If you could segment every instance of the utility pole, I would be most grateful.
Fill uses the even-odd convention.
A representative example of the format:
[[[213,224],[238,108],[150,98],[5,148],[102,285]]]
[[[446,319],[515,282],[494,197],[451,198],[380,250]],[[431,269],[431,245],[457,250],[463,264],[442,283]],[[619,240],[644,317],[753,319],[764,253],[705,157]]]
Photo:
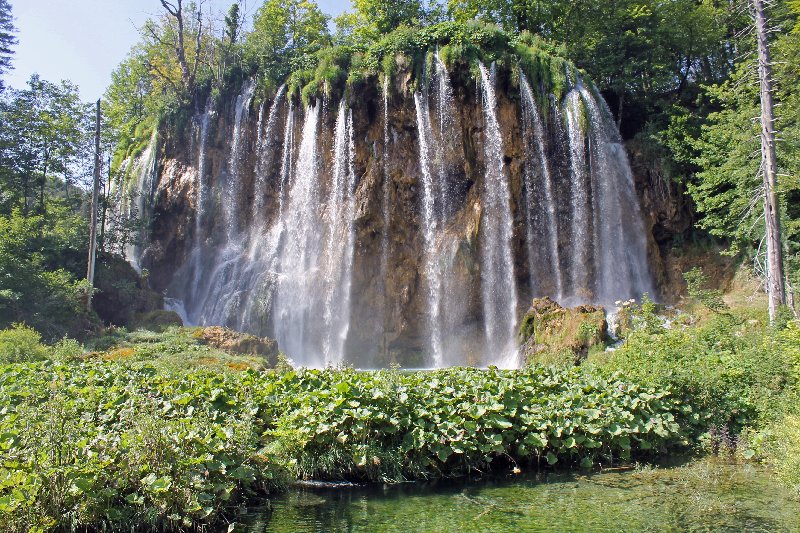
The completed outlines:
[[[767,250],[767,287],[770,322],[774,321],[779,307],[786,304],[779,210],[776,193],[777,169],[777,161],[775,147],[775,121],[772,94],[772,74],[767,26],[763,0],[752,0],[753,14],[755,22],[758,50],[758,59],[760,87],[761,115],[760,119],[762,130],[761,134],[762,154],[761,172],[763,176],[764,194],[764,204]]]
[[[100,152],[100,100],[98,99],[96,106],[95,149],[94,171],[92,197],[90,221],[90,228],[87,279],[88,283],[87,306],[87,310],[91,310],[92,297],[95,269],[95,261],[97,238],[98,210],[100,173],[101,169]]]

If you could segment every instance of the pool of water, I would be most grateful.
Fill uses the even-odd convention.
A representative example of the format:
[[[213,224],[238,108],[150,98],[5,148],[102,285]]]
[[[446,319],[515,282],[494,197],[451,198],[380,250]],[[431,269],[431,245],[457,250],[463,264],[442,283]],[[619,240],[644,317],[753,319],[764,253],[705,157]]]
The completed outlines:
[[[731,463],[718,459],[706,459],[675,466],[641,467],[585,473],[576,472],[512,474],[502,478],[334,488],[298,487],[271,501],[270,506],[251,510],[243,519],[247,531],[604,531],[796,531],[800,530],[800,504],[792,492],[778,485],[765,468],[756,465]]]

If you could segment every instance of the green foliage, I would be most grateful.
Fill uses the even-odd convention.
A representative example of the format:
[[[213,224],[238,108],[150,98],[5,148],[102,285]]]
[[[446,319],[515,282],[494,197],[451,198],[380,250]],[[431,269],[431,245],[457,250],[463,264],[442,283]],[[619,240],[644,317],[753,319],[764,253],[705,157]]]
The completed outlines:
[[[86,285],[63,267],[77,265],[72,262],[76,252],[82,258],[85,226],[77,221],[75,215],[68,215],[53,206],[47,215],[25,217],[17,210],[8,217],[0,216],[0,327],[9,327],[12,323],[22,321],[38,330],[48,339],[57,339],[65,335],[82,336],[94,328],[94,320],[85,310]]]
[[[22,324],[18,323],[7,329],[0,331],[0,363],[3,364],[44,360],[47,355],[47,348],[41,344],[41,335],[33,329]]]
[[[9,531],[39,527],[188,528],[232,518],[236,504],[280,488],[288,476],[334,479],[391,480],[456,475],[487,467],[496,459],[547,464],[591,464],[641,456],[666,446],[683,444],[682,430],[674,420],[681,407],[670,394],[605,373],[578,369],[556,370],[537,367],[516,371],[454,369],[420,373],[301,370],[275,373],[212,371],[201,367],[173,366],[122,355],[118,348],[101,357],[65,362],[43,362],[0,366],[0,447],[0,512]]]
[[[11,69],[12,57],[14,52],[12,48],[18,42],[14,35],[16,31],[13,22],[13,15],[11,10],[11,6],[8,0],[0,0],[0,76]],[[0,91],[3,91],[4,86],[1,78],[0,81]]]
[[[703,216],[699,224],[712,234],[730,240],[734,252],[740,251],[749,256],[757,253],[764,234],[760,142],[760,122],[753,119],[761,113],[754,55],[743,54],[729,80],[706,88],[718,110],[710,115],[692,144],[695,151],[694,163],[700,168],[696,181],[689,186],[689,191]],[[787,275],[794,284],[800,279],[800,264],[798,260],[800,248],[800,211],[797,207],[800,196],[800,145],[797,140],[800,129],[800,82],[795,59],[800,51],[800,40],[797,33],[789,30],[797,27],[798,11],[786,11],[785,6],[774,8],[771,24],[783,28],[771,42],[775,96],[776,127],[779,140],[776,147],[780,177],[778,188]],[[752,50],[756,44],[749,38],[741,43],[741,47]]]
[[[92,361],[66,365],[50,362],[4,366],[0,372],[0,402],[5,413],[0,423],[0,446],[3,450],[0,468],[0,513],[3,531],[25,531],[38,528],[67,527],[142,527],[162,529],[183,529],[220,519],[221,512],[232,511],[245,494],[264,494],[283,485],[283,470],[262,453],[254,416],[258,408],[245,392],[253,382],[250,374],[237,379],[207,371],[163,373],[148,365],[132,366]]]
[[[745,318],[733,313],[712,315],[705,324],[688,328],[678,326],[653,332],[641,327],[629,335],[624,345],[615,351],[597,358],[605,369],[621,371],[626,378],[669,390],[680,399],[685,409],[678,421],[701,435],[711,427],[726,428],[734,435],[747,426],[759,426],[780,417],[785,404],[785,398],[796,386],[798,376],[792,372],[791,356],[784,342],[776,339],[762,321]]]
[[[57,174],[64,183],[66,192],[85,178],[89,162],[90,138],[88,126],[91,114],[87,105],[80,101],[77,87],[65,81],[58,84],[50,83],[33,74],[26,89],[5,91],[0,98],[0,186],[4,192],[0,201],[0,213],[8,215],[14,207],[20,207],[24,215],[32,211],[43,213],[46,208],[48,178]]]
[[[269,85],[277,85],[286,80],[296,62],[305,55],[312,54],[330,42],[330,38],[327,26],[328,19],[314,2],[306,0],[269,0],[260,7],[255,16],[253,30],[245,39],[244,48],[244,55],[246,62],[254,67],[262,83]]]
[[[379,34],[386,34],[402,25],[411,27],[420,25],[424,21],[425,15],[422,2],[418,0],[353,0],[353,6],[356,11],[368,24],[373,31]]]
[[[722,293],[719,289],[714,289],[708,288],[709,284],[708,276],[698,266],[684,273],[683,276],[687,284],[687,292],[690,297],[697,299],[700,303],[713,312],[718,313],[725,311],[729,309],[723,298]]]

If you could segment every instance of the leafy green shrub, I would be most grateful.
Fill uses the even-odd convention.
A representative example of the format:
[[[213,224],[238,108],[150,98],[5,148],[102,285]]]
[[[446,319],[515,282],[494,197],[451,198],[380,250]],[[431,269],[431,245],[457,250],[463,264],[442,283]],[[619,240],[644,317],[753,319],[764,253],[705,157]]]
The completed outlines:
[[[557,370],[537,366],[521,371],[454,369],[430,372],[327,370],[225,372],[137,361],[135,357],[112,360],[89,358],[67,363],[48,361],[0,365],[0,520],[6,530],[106,528],[190,529],[234,519],[237,504],[282,488],[288,475],[331,479],[392,480],[458,475],[491,466],[494,461],[584,465],[630,459],[685,442],[675,416],[681,407],[670,393],[622,379],[619,375],[581,369]]]
[[[41,344],[41,335],[35,330],[23,324],[17,323],[10,328],[0,331],[0,363],[11,363],[43,360],[47,357],[48,351],[46,347]]]
[[[51,348],[52,358],[58,361],[75,361],[81,358],[85,351],[84,347],[76,340],[65,337],[57,343]]]
[[[504,458],[516,461],[591,465],[598,461],[624,460],[667,445],[683,444],[680,428],[673,419],[680,406],[669,394],[622,380],[618,376],[581,370],[532,367],[521,371],[458,369],[406,374],[389,371],[373,372],[303,370],[286,374],[276,383],[262,382],[257,394],[284,399],[268,405],[269,418],[277,422],[267,433],[274,439],[270,449],[295,467],[299,477],[329,477],[368,480],[390,480],[462,474],[489,467],[495,459]]]
[[[745,321],[732,314],[718,314],[711,317],[707,323],[693,328],[676,327],[655,332],[642,328],[631,333],[622,347],[611,354],[604,354],[604,361],[597,363],[606,369],[620,371],[626,378],[670,390],[680,399],[685,408],[680,420],[681,424],[693,429],[696,437],[702,437],[712,425],[719,428],[727,427],[734,436],[745,427],[753,425],[761,426],[780,417],[786,404],[785,399],[797,382],[798,376],[791,372],[792,365],[789,353],[764,325],[754,320]]]

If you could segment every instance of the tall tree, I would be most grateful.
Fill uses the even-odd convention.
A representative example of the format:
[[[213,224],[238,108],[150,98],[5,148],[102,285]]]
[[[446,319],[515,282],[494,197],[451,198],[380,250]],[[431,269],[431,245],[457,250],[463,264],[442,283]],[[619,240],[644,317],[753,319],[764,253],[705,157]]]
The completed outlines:
[[[292,60],[303,55],[317,50],[330,41],[330,37],[327,26],[328,18],[312,0],[269,0],[260,7],[255,16],[253,29],[247,38],[245,53],[251,63],[257,66],[262,75],[275,81],[284,79],[289,73]]]
[[[13,18],[11,6],[8,0],[0,0],[0,90],[3,89],[2,75],[12,68],[13,47],[17,42],[15,35],[16,30],[13,23]]]
[[[763,0],[753,0],[752,7],[755,24],[758,54],[758,66],[760,87],[761,121],[761,147],[762,161],[760,170],[763,176],[765,222],[767,246],[766,270],[770,320],[774,321],[780,306],[786,304],[779,210],[776,193],[777,177],[777,160],[775,148],[775,119],[774,114],[772,68],[766,16]]]
[[[353,0],[353,5],[358,13],[362,15],[363,19],[369,22],[379,34],[387,33],[404,24],[409,26],[421,24],[425,16],[424,4],[419,0]]]

